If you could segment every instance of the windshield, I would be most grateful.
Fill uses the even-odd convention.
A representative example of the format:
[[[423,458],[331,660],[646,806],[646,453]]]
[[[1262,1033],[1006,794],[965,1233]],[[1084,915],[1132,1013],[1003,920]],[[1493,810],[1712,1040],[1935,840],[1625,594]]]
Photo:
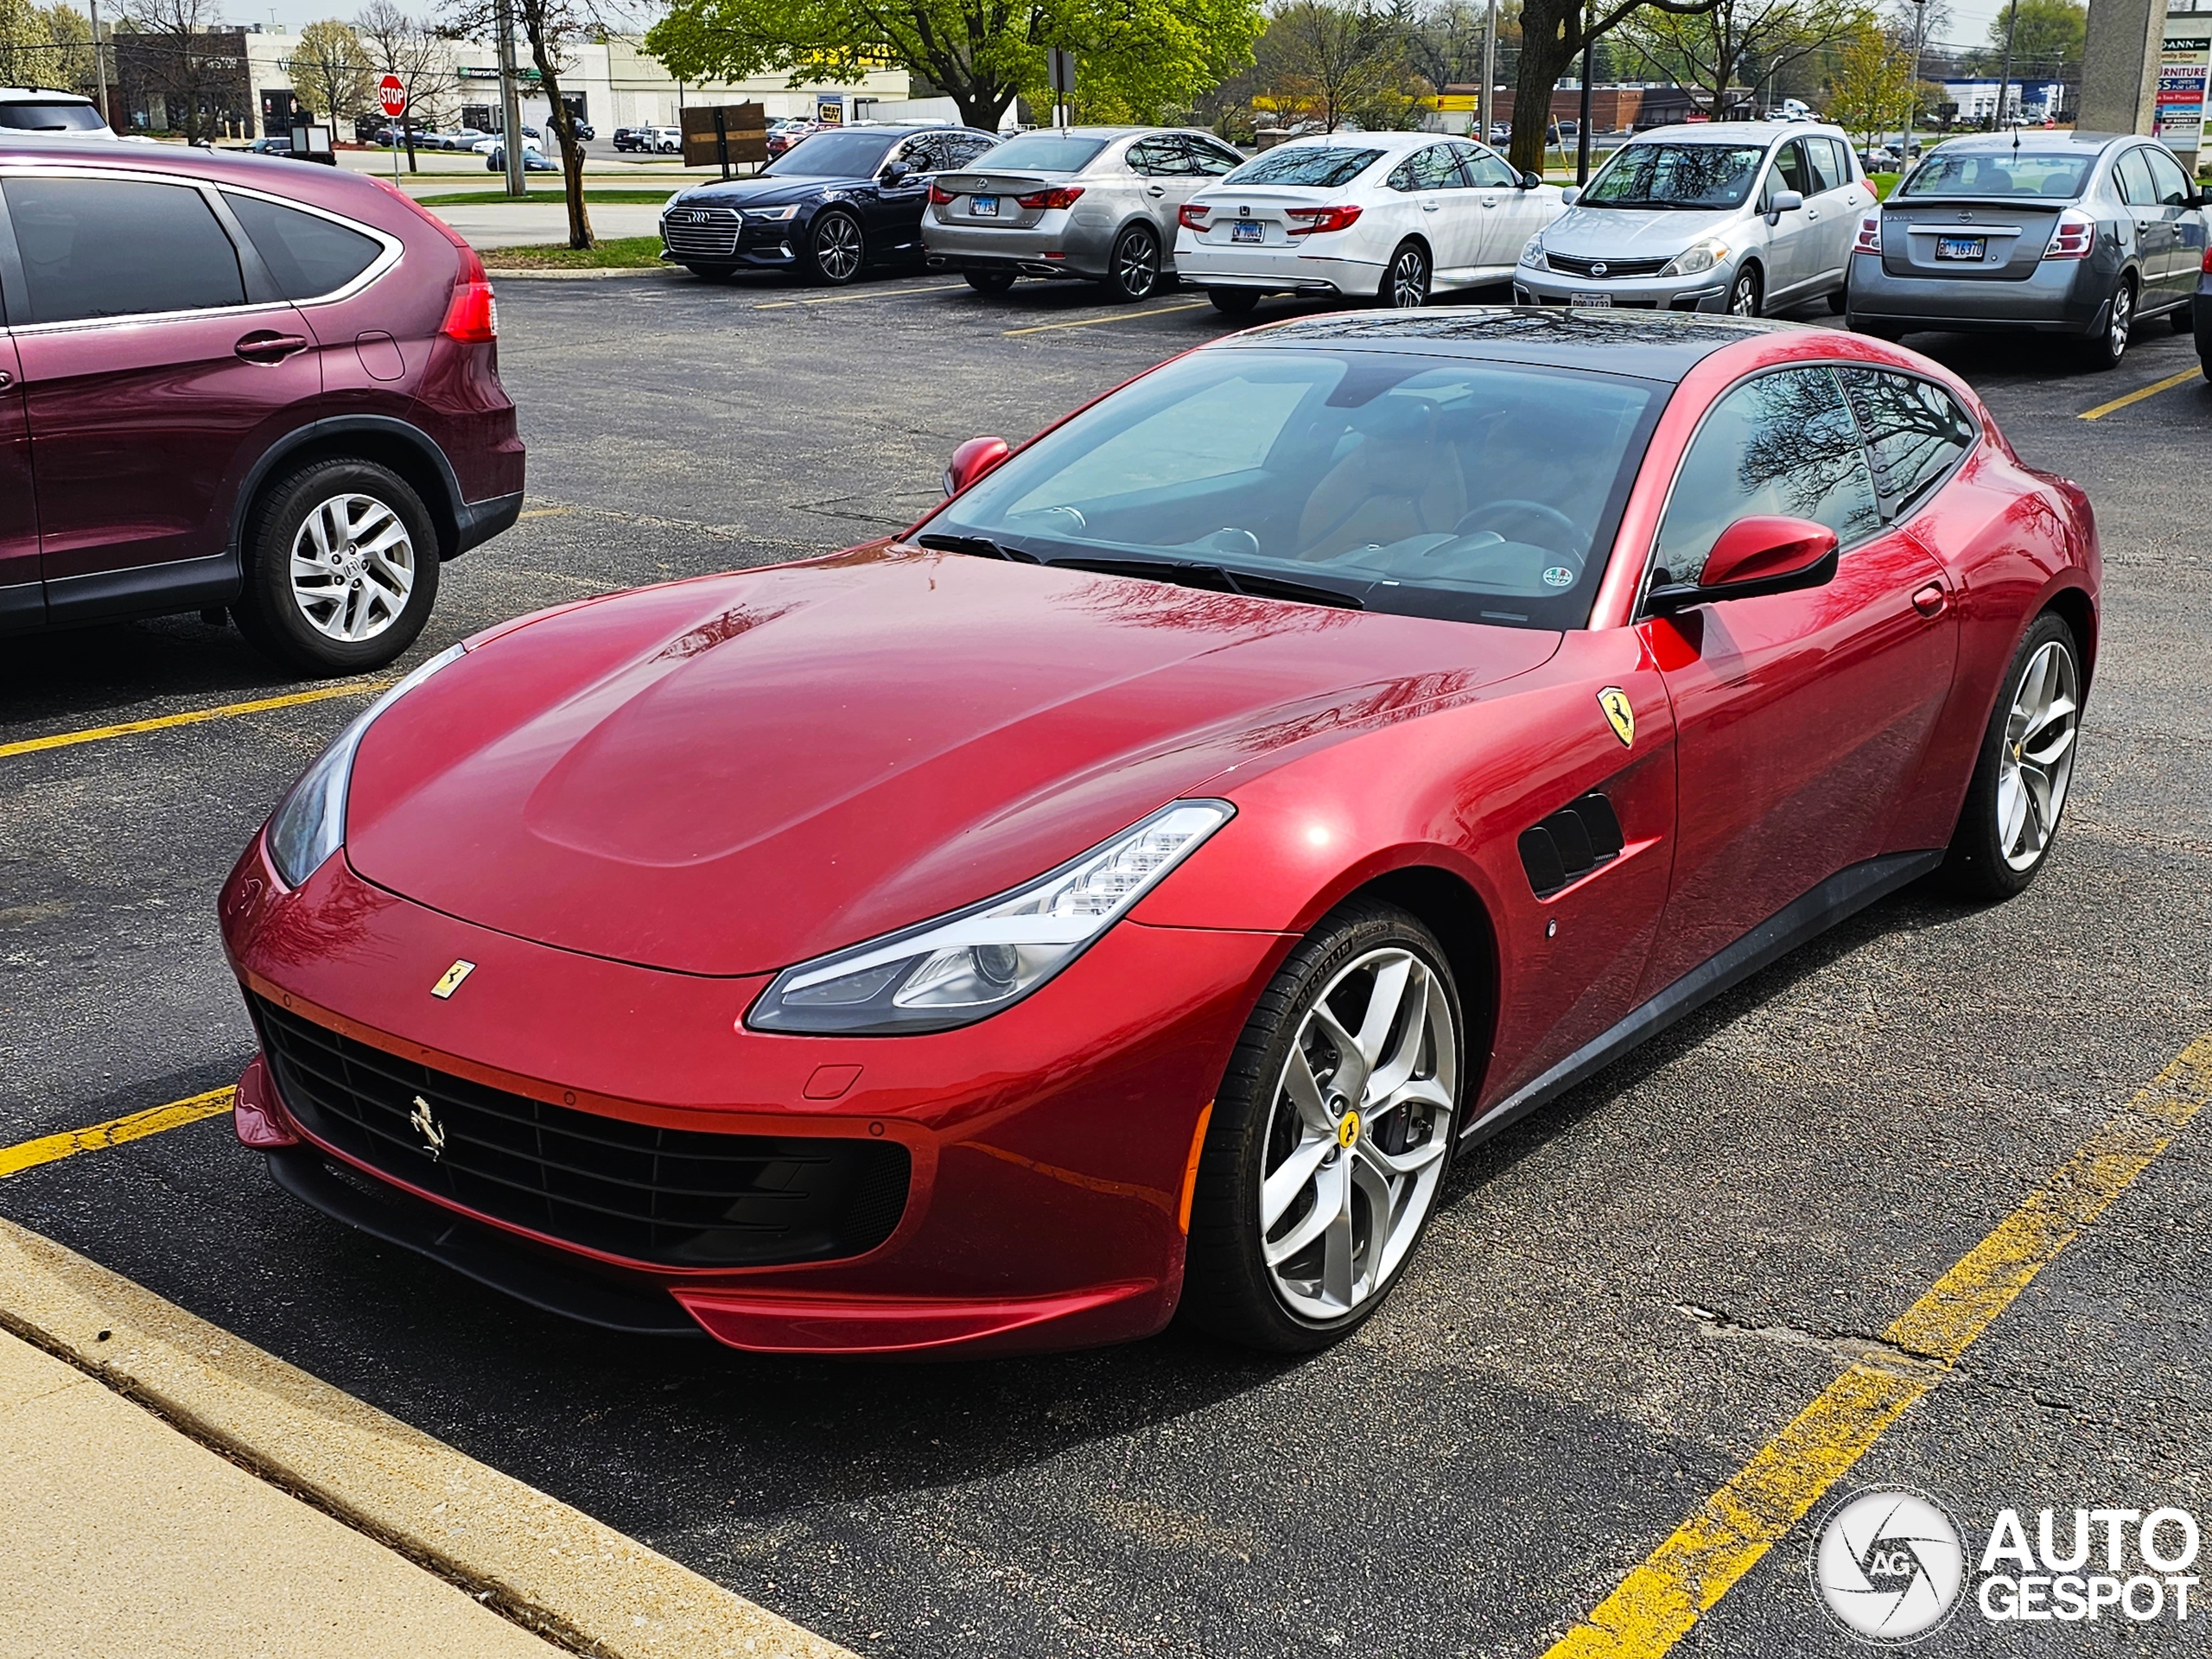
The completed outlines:
[[[1306,186],[1332,189],[1349,182],[1383,154],[1377,149],[1351,149],[1322,144],[1281,147],[1236,168],[1223,180],[1224,183]]]
[[[763,175],[850,178],[871,178],[890,149],[904,134],[898,131],[821,130],[805,137],[781,156],[760,170]]]
[[[989,169],[1049,172],[1074,172],[1084,166],[1103,149],[1109,140],[1097,137],[1065,137],[1048,131],[1018,136],[1007,140],[967,165],[967,170]]]
[[[1389,352],[1240,347],[1194,353],[1141,378],[1021,451],[929,520],[920,537],[982,537],[1014,556],[1094,568],[1170,564],[1253,582],[1253,591],[1294,585],[1372,610],[1542,628],[1582,627],[1625,494],[1662,400],[1650,384],[1622,377]]]
[[[1577,205],[1597,207],[1670,208],[1700,210],[1738,207],[1746,200],[1766,153],[1764,146],[1650,143],[1625,145],[1591,182]]]
[[[1907,177],[1898,194],[1921,198],[1972,197],[2014,194],[2054,199],[2071,199],[2082,194],[2094,156],[2027,150],[1972,153],[1936,150]]]
[[[0,104],[0,128],[20,130],[47,131],[100,130],[105,125],[95,108],[91,104],[34,103]]]

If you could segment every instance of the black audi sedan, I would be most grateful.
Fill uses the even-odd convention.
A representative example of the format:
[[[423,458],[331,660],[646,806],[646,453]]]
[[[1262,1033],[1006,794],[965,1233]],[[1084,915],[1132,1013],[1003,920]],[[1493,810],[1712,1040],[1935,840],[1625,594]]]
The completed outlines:
[[[956,126],[859,126],[813,132],[751,178],[695,186],[671,195],[662,213],[663,257],[705,277],[721,278],[741,270],[789,270],[818,283],[839,285],[850,282],[868,264],[923,259],[920,224],[936,174],[963,166],[999,142],[993,135]]]

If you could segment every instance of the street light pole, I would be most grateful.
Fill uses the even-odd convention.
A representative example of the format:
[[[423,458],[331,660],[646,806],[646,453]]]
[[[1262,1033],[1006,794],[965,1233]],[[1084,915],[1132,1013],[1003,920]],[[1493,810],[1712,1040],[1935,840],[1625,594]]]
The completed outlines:
[[[2018,0],[2012,0],[2008,16],[2003,65],[1997,97],[1995,115],[1993,124],[1993,131],[2004,124],[2017,24]]]
[[[1577,185],[1586,185],[1589,178],[1591,148],[1592,40],[1588,31],[1592,10],[1586,5],[1583,22],[1584,39],[1581,57],[1578,120]]]
[[[497,0],[495,20],[502,110],[503,143],[506,196],[518,200],[525,194],[526,181],[521,130],[520,104],[514,50],[512,0]]]
[[[1913,128],[1923,50],[1927,0],[1913,0],[1916,18],[1914,26],[1913,48],[1906,97],[1903,148],[1899,161],[1899,181],[1911,168]]]
[[[1488,0],[1482,56],[1482,83],[1478,106],[1483,130],[1476,136],[1486,145],[1491,143],[1491,131],[1497,124],[1493,107],[1498,0]]]

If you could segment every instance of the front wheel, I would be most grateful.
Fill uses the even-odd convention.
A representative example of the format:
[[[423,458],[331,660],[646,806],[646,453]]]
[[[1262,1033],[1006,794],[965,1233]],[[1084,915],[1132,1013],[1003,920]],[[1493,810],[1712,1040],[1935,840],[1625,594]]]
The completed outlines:
[[[1382,304],[1391,308],[1417,308],[1426,305],[1430,296],[1431,268],[1427,251],[1421,244],[1408,240],[1395,251],[1382,279],[1378,297]]]
[[[1756,318],[1761,315],[1763,288],[1759,271],[1756,266],[1745,266],[1737,275],[1731,287],[1727,309],[1733,315]]]
[[[2103,327],[2083,340],[2082,350],[2083,366],[2093,372],[2108,371],[2120,365],[2127,349],[2135,316],[2135,290],[2129,277],[2122,275],[2105,310]]]
[[[1968,896],[1995,899],[2011,898],[2027,888],[2048,856],[2065,805],[2079,728],[2081,694],[2078,644],[2063,619],[2046,613],[2031,627],[2008,670],[1980,751],[1944,867],[1955,887]]]
[[[1226,315],[1241,316],[1248,315],[1255,309],[1260,297],[1256,291],[1241,289],[1211,288],[1206,290],[1208,299],[1217,311]]]
[[[1158,238],[1150,228],[1141,225],[1127,227],[1115,243],[1104,285],[1117,300],[1130,302],[1141,302],[1149,296],[1158,286],[1160,276],[1160,249]]]
[[[849,213],[834,210],[818,215],[810,231],[804,245],[811,276],[819,283],[834,286],[847,285],[857,276],[864,262],[864,245],[861,226]]]
[[[1392,906],[1354,902],[1327,918],[1296,949],[1260,998],[1233,1054],[1211,1116],[1195,1183],[1181,1313],[1192,1323],[1230,1340],[1278,1352],[1314,1351],[1344,1338],[1373,1314],[1404,1269],[1432,1215],[1456,1129],[1464,1028],[1457,988],[1437,938],[1418,918]]]

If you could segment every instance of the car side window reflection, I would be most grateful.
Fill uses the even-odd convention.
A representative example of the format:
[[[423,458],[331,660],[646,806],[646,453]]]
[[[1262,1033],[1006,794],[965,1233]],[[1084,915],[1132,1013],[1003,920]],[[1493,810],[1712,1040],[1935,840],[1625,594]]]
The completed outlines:
[[[1948,394],[1933,384],[1904,373],[1848,366],[1838,372],[1857,416],[1872,461],[1876,489],[1892,513],[1948,472],[1971,449],[1978,433],[1973,421]]]
[[[2131,206],[2144,207],[2157,205],[2158,194],[2142,149],[2134,147],[2125,152],[2119,160],[2115,172],[2123,200]]]
[[[1510,188],[1518,184],[1518,175],[1505,162],[1492,152],[1477,146],[1458,146],[1459,155],[1471,183],[1478,188]]]
[[[2189,180],[2177,162],[2168,152],[2154,148],[2138,152],[2146,158],[2158,200],[2162,206],[2185,207],[2192,192]]]
[[[1466,181],[1461,174],[1452,146],[1440,144],[1431,146],[1415,154],[1408,162],[1415,190],[1465,188]]]
[[[1192,171],[1202,175],[1216,177],[1224,175],[1243,163],[1243,156],[1195,137],[1186,138]]]
[[[16,177],[3,185],[29,289],[30,324],[244,305],[247,298],[236,250],[200,193],[189,186],[114,179]]]
[[[1656,563],[1669,581],[1694,582],[1720,533],[1738,518],[1758,514],[1808,518],[1833,529],[1846,549],[1878,531],[1882,519],[1859,432],[1833,372],[1825,366],[1808,366],[1763,374],[1728,391],[1707,413],[1679,470],[1662,525]]]

